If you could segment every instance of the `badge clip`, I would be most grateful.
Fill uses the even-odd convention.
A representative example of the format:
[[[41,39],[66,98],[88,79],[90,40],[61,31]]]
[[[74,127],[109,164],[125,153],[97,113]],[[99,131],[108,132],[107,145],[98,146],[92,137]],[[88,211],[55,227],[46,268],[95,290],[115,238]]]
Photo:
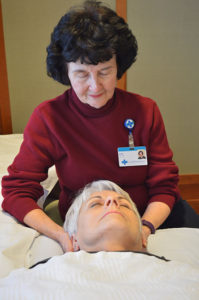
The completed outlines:
[[[134,141],[132,131],[134,127],[135,124],[133,120],[131,119],[126,119],[124,123],[125,128],[128,129],[129,132],[128,139],[130,149],[133,150],[135,146],[134,143]]]

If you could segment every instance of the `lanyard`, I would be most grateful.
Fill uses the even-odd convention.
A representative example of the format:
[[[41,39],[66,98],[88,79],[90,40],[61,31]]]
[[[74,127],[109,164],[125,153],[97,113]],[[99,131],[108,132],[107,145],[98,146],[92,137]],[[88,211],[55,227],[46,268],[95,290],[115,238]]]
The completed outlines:
[[[128,138],[129,146],[130,148],[134,148],[135,147],[134,142],[134,140],[132,132],[133,129],[135,124],[133,120],[131,119],[126,119],[124,123],[125,128],[128,129],[129,133]]]

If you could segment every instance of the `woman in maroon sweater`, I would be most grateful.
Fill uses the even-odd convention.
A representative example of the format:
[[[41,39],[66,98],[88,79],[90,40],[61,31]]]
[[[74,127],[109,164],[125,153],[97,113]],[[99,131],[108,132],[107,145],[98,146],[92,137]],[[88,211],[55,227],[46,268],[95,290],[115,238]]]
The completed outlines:
[[[178,168],[172,160],[172,152],[169,147],[162,118],[156,103],[152,100],[141,96],[116,89],[116,82],[122,75],[135,61],[137,53],[137,41],[125,22],[115,12],[95,1],[88,1],[80,8],[71,10],[62,17],[51,36],[51,42],[47,49],[48,53],[47,62],[48,75],[59,82],[72,87],[62,95],[41,104],[34,111],[24,133],[24,139],[19,153],[8,170],[10,174],[2,179],[2,187],[4,199],[2,207],[22,222],[34,228],[40,232],[58,241],[66,252],[72,250],[72,245],[68,236],[64,231],[62,227],[53,222],[37,205],[37,200],[43,192],[40,182],[47,178],[48,168],[55,164],[61,190],[59,204],[60,213],[63,220],[75,192],[89,182],[99,179],[107,179],[115,182],[128,192],[136,204],[143,220],[143,229],[146,245],[148,236],[166,220],[179,196],[177,188],[178,176]],[[141,160],[135,157],[141,150],[146,158]]]

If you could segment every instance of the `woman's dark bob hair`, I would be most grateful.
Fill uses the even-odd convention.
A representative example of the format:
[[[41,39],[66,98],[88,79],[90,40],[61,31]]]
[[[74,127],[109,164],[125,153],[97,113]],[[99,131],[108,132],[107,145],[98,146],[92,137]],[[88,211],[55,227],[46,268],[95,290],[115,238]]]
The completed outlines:
[[[110,60],[116,54],[117,70],[117,78],[120,79],[125,71],[135,62],[138,48],[136,38],[128,27],[123,18],[119,17],[113,10],[103,5],[98,1],[85,1],[82,6],[73,8],[63,16],[55,28],[51,36],[51,42],[47,49],[47,74],[55,80],[65,85],[70,85],[70,81],[67,72],[67,62],[75,62],[79,60],[83,63],[96,65],[100,62],[104,62]]]

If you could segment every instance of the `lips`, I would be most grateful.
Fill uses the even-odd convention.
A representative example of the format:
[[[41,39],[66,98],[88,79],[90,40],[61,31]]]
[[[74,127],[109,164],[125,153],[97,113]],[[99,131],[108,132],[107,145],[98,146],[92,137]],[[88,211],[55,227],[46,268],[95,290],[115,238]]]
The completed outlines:
[[[104,94],[102,93],[96,95],[94,94],[88,95],[93,98],[98,98],[102,96]]]
[[[102,219],[108,215],[111,214],[118,214],[122,216],[124,216],[118,211],[109,211],[103,215],[101,219]]]

